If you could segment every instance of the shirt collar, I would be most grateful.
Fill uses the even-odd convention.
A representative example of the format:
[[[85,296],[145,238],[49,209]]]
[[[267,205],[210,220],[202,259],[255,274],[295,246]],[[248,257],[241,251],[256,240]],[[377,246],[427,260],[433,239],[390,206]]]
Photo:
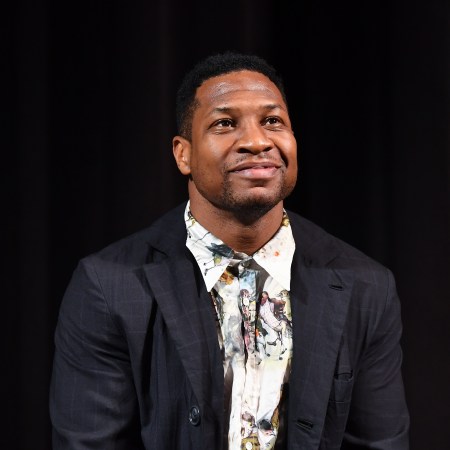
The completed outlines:
[[[187,231],[186,245],[194,256],[199,266],[208,292],[212,289],[229,264],[234,254],[234,251],[202,226],[193,216],[190,211],[190,202],[188,201],[184,215]],[[295,248],[295,243],[286,210],[284,212],[282,222],[279,229],[272,239],[252,255],[255,262],[259,265],[286,290],[290,291],[291,271],[291,266]]]

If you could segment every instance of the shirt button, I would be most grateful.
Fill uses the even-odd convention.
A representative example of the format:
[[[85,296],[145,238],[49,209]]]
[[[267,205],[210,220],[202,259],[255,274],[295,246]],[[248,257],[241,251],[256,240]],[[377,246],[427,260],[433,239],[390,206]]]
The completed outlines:
[[[189,421],[191,424],[191,425],[195,426],[199,425],[200,421],[200,411],[198,407],[197,406],[193,406],[190,408],[189,415]]]

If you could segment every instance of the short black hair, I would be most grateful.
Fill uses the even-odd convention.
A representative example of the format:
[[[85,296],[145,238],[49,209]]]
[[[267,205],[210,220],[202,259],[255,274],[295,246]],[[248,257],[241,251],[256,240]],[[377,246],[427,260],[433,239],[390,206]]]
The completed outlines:
[[[198,105],[195,98],[197,90],[205,81],[211,78],[233,72],[247,70],[261,73],[271,80],[278,88],[287,106],[287,102],[283,82],[281,77],[274,68],[267,61],[260,57],[255,55],[237,53],[229,51],[228,52],[211,55],[197,63],[185,76],[177,92],[176,101],[176,117],[178,134],[190,140],[193,114]]]

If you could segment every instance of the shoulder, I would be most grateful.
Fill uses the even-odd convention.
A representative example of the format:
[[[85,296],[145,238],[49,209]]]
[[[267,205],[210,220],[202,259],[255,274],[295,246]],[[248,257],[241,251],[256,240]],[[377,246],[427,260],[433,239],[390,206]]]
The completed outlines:
[[[105,272],[131,270],[152,262],[161,258],[175,249],[183,247],[186,237],[186,232],[183,215],[185,204],[182,204],[171,210],[159,218],[152,224],[148,227],[111,244],[97,252],[91,254],[82,259],[82,263],[95,267],[96,271]]]
[[[293,212],[288,212],[296,245],[296,249],[298,256],[302,258],[307,266],[326,267],[338,270],[340,269],[351,272],[360,277],[369,279],[380,278],[387,282],[392,275],[386,267],[360,250],[329,233],[319,226],[305,218]]]

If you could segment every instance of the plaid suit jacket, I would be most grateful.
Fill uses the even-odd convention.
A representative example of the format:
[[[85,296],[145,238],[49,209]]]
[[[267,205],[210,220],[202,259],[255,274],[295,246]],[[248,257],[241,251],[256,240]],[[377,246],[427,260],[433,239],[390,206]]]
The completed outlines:
[[[136,449],[175,450],[221,449],[223,429],[223,380],[222,357],[217,340],[214,310],[195,261],[185,245],[186,231],[183,217],[184,205],[180,205],[149,228],[82,260],[75,271],[62,302],[55,337],[55,351],[50,398],[54,449]],[[389,270],[300,216],[289,212],[296,245],[291,284],[294,350],[286,416],[289,450],[360,449],[407,450],[409,421],[401,374],[401,329],[400,308],[393,277]]]

